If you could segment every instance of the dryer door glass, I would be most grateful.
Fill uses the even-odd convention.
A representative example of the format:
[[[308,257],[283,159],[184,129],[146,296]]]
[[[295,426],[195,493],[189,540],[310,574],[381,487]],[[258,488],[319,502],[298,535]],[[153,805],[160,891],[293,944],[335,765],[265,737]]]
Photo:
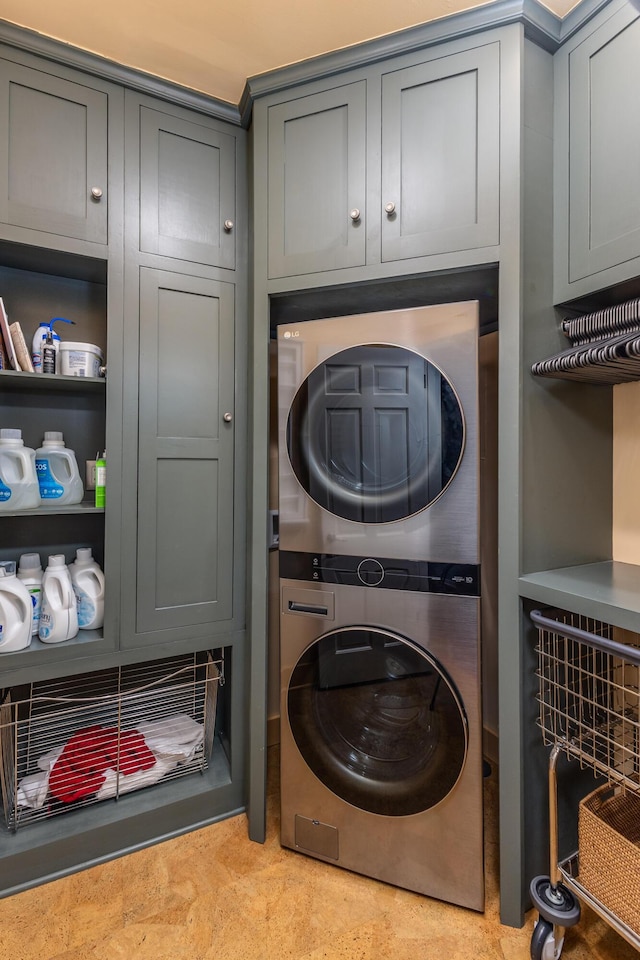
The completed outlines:
[[[396,521],[417,513],[435,501],[449,484],[460,462],[464,444],[464,421],[460,403],[450,383],[437,367],[422,356],[405,348],[381,344],[365,344],[341,351],[315,368],[298,390],[288,415],[287,444],[291,465],[301,485],[318,504],[336,516],[357,522],[380,523]]]
[[[458,695],[441,666],[424,651],[403,639],[381,630],[355,627],[330,632],[307,648],[293,670],[287,692],[289,724],[298,749],[313,773],[335,794],[360,809],[387,816],[406,816],[429,809],[444,799],[456,785],[465,764],[468,740],[467,722]]]

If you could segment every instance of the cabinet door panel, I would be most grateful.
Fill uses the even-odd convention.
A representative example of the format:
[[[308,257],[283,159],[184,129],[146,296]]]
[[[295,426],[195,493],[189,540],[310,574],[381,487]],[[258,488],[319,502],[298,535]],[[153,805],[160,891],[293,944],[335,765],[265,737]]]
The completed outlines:
[[[362,265],[365,261],[365,181],[366,83],[361,81],[356,83],[271,107],[269,111],[269,276],[273,278]],[[354,220],[349,216],[352,209],[360,210],[360,217]]]
[[[4,147],[0,152],[0,219],[6,223],[62,236],[101,243],[107,243],[107,95],[103,92],[8,61],[0,61],[0,128],[3,132]],[[92,197],[93,187],[102,191],[98,200]]]
[[[630,8],[621,11],[570,53],[569,65],[569,281],[575,281],[629,260],[640,255],[640,116],[637,106],[640,83],[640,17],[632,20],[633,12]]]
[[[235,268],[235,137],[212,128],[141,106],[140,123],[141,129],[140,184],[141,210],[140,247],[142,251],[209,265]],[[225,227],[227,221],[234,225]]]
[[[499,52],[497,43],[383,75],[382,168],[382,205],[393,203],[395,208],[390,215],[382,212],[382,259],[393,260],[456,251],[497,244],[499,237]]]
[[[223,412],[233,412],[234,380],[233,286],[222,283],[142,268],[140,300],[139,428],[136,633],[193,626],[232,618],[233,523],[233,424],[224,421]]]

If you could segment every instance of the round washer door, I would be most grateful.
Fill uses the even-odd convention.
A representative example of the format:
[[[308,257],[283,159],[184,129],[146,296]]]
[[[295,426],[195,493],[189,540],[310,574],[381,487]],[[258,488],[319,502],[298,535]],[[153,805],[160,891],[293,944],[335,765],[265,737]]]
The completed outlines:
[[[311,771],[335,794],[359,809],[386,816],[404,816],[416,814],[439,804],[454,788],[464,768],[468,744],[468,725],[458,694],[442,667],[428,653],[403,638],[376,628],[355,626],[330,632],[309,645],[292,671],[287,693],[288,720],[296,745]]]
[[[461,461],[464,444],[464,419],[458,396],[442,371],[422,355],[403,347],[374,343],[352,347],[337,353],[317,366],[298,389],[290,408],[287,426],[287,449],[292,468],[300,484],[314,501],[336,516],[357,522],[376,523],[392,522],[414,515],[438,499],[451,481]]]

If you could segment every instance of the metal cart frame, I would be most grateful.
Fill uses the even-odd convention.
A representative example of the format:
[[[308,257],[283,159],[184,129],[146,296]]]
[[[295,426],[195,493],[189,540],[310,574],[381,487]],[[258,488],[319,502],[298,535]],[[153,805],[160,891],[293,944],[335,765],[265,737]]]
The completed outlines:
[[[531,960],[558,960],[562,951],[565,929],[579,922],[581,902],[586,904],[633,946],[640,951],[640,935],[626,925],[592,894],[580,880],[578,851],[560,862],[558,847],[558,801],[557,762],[562,753],[611,783],[640,793],[640,636],[634,633],[632,643],[622,643],[613,638],[614,628],[609,624],[579,615],[554,609],[543,612],[534,609],[529,616],[537,628],[539,724],[545,744],[551,746],[548,777],[549,794],[550,862],[549,876],[534,877],[530,887],[531,898],[539,913],[531,941]]]

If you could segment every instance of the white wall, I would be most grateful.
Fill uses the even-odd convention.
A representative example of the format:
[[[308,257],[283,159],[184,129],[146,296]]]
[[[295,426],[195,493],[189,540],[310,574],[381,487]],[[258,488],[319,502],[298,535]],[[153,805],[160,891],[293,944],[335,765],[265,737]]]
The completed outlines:
[[[616,385],[614,389],[613,491],[613,559],[619,561],[640,564],[640,382]]]

